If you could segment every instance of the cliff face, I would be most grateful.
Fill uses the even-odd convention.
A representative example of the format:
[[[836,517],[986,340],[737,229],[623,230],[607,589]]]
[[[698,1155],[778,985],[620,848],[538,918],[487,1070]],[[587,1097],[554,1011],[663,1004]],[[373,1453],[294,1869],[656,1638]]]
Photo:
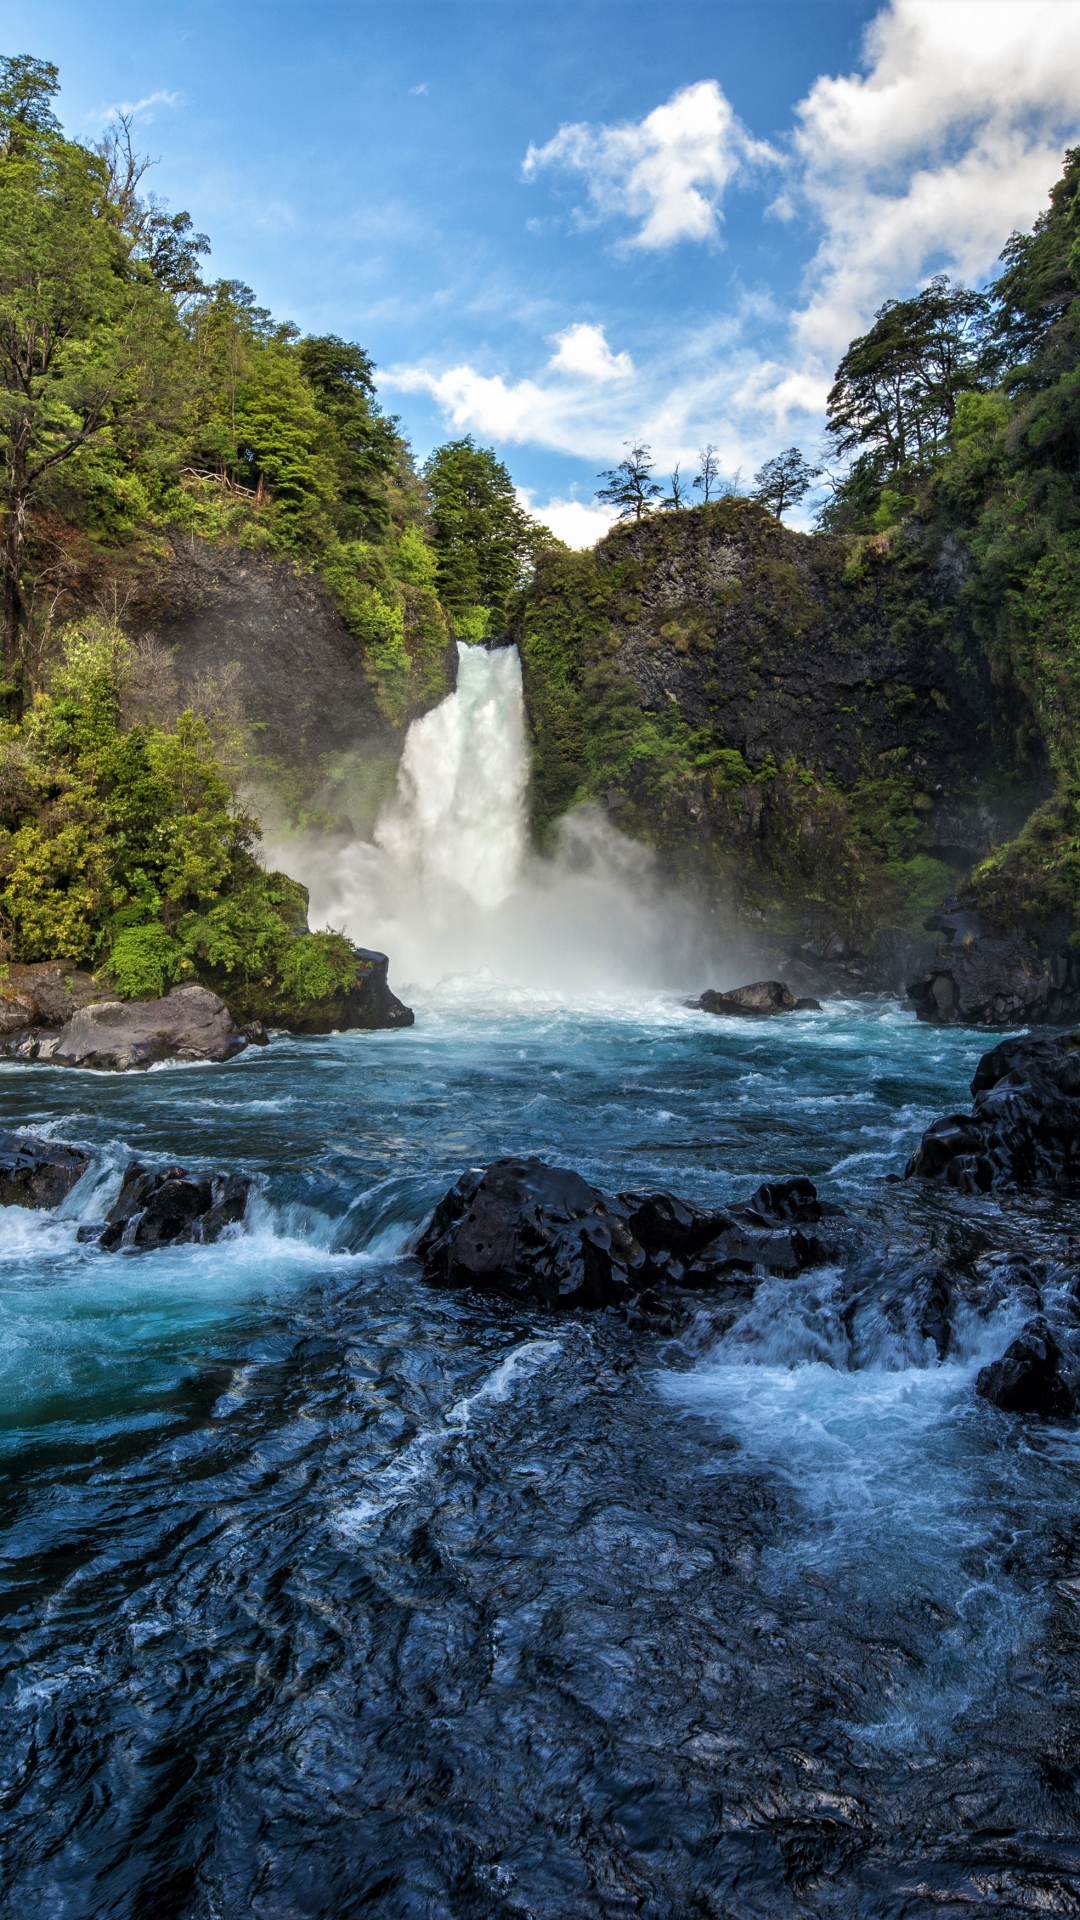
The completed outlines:
[[[346,624],[316,576],[268,553],[176,536],[150,595],[127,621],[136,639],[142,640],[146,704],[168,710],[193,705],[236,736],[246,768],[265,797],[267,809],[309,824],[366,830],[392,780],[405,728],[390,724],[380,692],[378,663]],[[425,689],[418,688],[406,712],[421,711],[452,688],[457,659],[451,643],[433,680],[430,661],[425,662]]]
[[[1013,833],[1050,785],[1030,711],[1015,687],[998,686],[965,611],[961,551],[908,539],[903,547],[792,533],[751,502],[729,499],[685,514],[659,516],[616,531],[591,554],[545,558],[517,620],[536,761],[536,816],[542,828],[574,800],[599,799],[625,828],[673,851],[684,866],[725,883],[754,917],[796,929],[809,926],[849,944],[885,922],[911,926],[989,846]]]

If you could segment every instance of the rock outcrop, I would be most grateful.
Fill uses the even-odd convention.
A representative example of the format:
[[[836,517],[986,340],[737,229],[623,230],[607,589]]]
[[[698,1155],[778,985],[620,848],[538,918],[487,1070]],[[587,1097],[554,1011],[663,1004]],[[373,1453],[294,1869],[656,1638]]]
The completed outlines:
[[[1080,958],[1067,950],[1040,956],[1022,929],[998,930],[977,908],[946,908],[928,917],[923,926],[946,936],[933,961],[906,989],[920,1019],[934,1024],[1006,1029],[1028,1025],[1063,1024],[1080,1018]]]
[[[128,1167],[120,1192],[103,1225],[80,1228],[80,1239],[96,1239],[103,1251],[124,1248],[147,1250],[166,1245],[189,1243],[211,1243],[219,1239],[226,1228],[243,1221],[252,1183],[248,1176],[192,1174],[179,1166],[153,1171],[136,1162]]]
[[[236,1027],[223,1002],[205,987],[180,987],[161,999],[142,1001],[107,1000],[87,1005],[75,1014],[58,1036],[38,1039],[34,1057],[58,1065],[114,1071],[142,1070],[161,1060],[220,1062],[230,1059],[248,1044],[243,1032]]]
[[[803,1229],[816,1225],[824,1211],[809,1180],[795,1179],[761,1187],[746,1205],[708,1210],[665,1192],[607,1194],[589,1185],[575,1172],[528,1158],[502,1160],[464,1174],[438,1205],[416,1248],[425,1280],[434,1285],[475,1288],[550,1307],[632,1306],[658,1288],[696,1290],[713,1286],[730,1274],[793,1274],[826,1257],[820,1241]]]
[[[810,997],[799,998],[782,982],[775,980],[765,980],[724,992],[708,989],[695,1001],[686,1003],[694,1008],[713,1014],[739,1017],[771,1015],[795,1011],[820,1010],[820,1001]]]
[[[976,1379],[976,1392],[1002,1411],[1031,1414],[1057,1421],[1074,1415],[1080,1405],[1080,1366],[1075,1355],[1059,1341],[1049,1323],[1040,1316],[1028,1322],[1000,1359],[981,1369]]]
[[[13,1205],[35,1209],[50,1209],[59,1205],[91,1165],[91,1155],[74,1145],[40,1139],[32,1135],[11,1132],[0,1134],[0,1205]]]
[[[389,961],[386,953],[355,946],[354,951],[360,964],[356,985],[330,1002],[309,1008],[298,1005],[290,1013],[286,1030],[298,1033],[323,1033],[336,1030],[384,1030],[411,1027],[415,1019],[413,1011],[399,1000],[389,987],[388,978]]]
[[[906,1166],[905,1177],[944,1181],[966,1193],[986,1192],[998,1184],[1025,1187],[1037,1183],[1061,1190],[1072,1188],[1080,1176],[1080,1031],[1054,1036],[1027,1036],[1005,1041],[982,1058],[970,1085],[974,1103],[970,1114],[950,1113],[933,1122]]]

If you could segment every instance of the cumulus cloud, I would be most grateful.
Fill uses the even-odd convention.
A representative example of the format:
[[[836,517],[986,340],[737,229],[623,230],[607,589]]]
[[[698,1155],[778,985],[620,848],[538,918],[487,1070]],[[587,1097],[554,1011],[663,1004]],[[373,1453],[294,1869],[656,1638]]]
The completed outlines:
[[[526,512],[553,532],[571,548],[584,549],[592,546],[610,530],[617,518],[615,510],[597,503],[587,504],[578,500],[566,498],[553,498],[541,504],[529,490],[517,489],[519,500]]]
[[[1061,166],[1062,149],[1080,131],[1080,7],[1052,0],[894,0],[866,30],[863,72],[819,78],[798,108],[790,186],[778,211],[790,215],[793,201],[822,224],[822,237],[807,276],[807,299],[795,318],[795,339],[805,352],[835,358],[885,297],[909,291],[941,268],[969,282],[987,275],[1010,231],[1031,224]]]
[[[602,327],[577,322],[556,337],[557,351],[549,363],[550,370],[583,376],[587,379],[602,382],[630,378],[635,371],[629,352],[612,353]]]
[[[586,123],[564,124],[547,144],[529,147],[522,170],[529,181],[545,168],[584,175],[591,204],[591,216],[579,210],[580,219],[628,218],[638,226],[629,244],[647,250],[664,249],[681,240],[704,241],[717,238],[724,190],[737,175],[776,158],[768,143],[753,138],[739,121],[719,84],[710,78],[685,87],[638,122],[595,127]]]

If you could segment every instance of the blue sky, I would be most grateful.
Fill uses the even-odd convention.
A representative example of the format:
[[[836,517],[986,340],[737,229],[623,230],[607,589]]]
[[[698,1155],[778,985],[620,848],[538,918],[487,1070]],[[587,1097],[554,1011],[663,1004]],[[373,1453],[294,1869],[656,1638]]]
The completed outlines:
[[[246,280],[279,317],[359,340],[377,360],[381,393],[421,456],[448,434],[469,431],[499,450],[534,509],[577,545],[603,529],[593,498],[597,469],[620,459],[625,441],[645,438],[667,472],[677,458],[692,478],[700,445],[716,443],[724,470],[747,484],[763,458],[794,442],[812,456],[820,444],[823,399],[840,351],[884,297],[909,291],[941,267],[971,282],[986,277],[1009,231],[1034,219],[1080,126],[1080,4],[1066,0],[582,0],[420,0],[420,4],[196,0],[174,4],[37,0],[0,6],[0,49],[53,59],[61,68],[60,112],[69,133],[93,140],[117,106],[134,110],[139,143],[159,160],[147,183],[212,237],[211,273]]]

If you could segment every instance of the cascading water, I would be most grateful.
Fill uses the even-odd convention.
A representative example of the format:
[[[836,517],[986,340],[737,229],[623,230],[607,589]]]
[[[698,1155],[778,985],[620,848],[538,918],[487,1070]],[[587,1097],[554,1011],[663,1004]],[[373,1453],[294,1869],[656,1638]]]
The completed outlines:
[[[529,759],[520,664],[516,648],[488,650],[458,643],[458,687],[435,709],[411,724],[404,744],[395,793],[380,815],[372,843],[359,840],[329,854],[315,841],[284,840],[268,848],[269,859],[309,885],[312,923],[340,926],[361,944],[378,947],[393,955],[395,983],[409,994],[453,981],[484,979],[491,984],[582,996],[631,988],[692,987],[699,978],[727,977],[715,964],[716,935],[684,902],[664,893],[649,849],[615,832],[596,808],[579,808],[560,822],[554,853],[545,859],[530,849],[526,818]]]

